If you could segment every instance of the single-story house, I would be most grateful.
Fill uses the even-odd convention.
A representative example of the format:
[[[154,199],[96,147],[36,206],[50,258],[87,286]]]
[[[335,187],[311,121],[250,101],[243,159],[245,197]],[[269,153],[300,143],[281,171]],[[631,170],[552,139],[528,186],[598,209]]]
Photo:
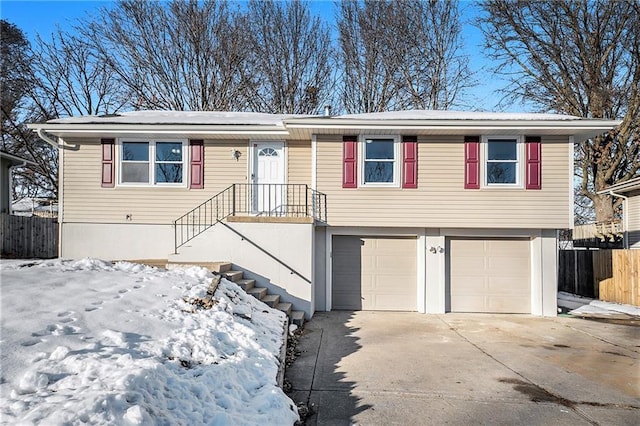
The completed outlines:
[[[615,197],[623,198],[623,220],[624,242],[624,248],[640,249],[640,176],[611,186],[604,190],[598,192],[609,194]]]
[[[172,261],[229,261],[310,318],[316,310],[393,310],[429,313],[462,312],[513,313],[556,316],[558,230],[573,227],[573,143],[612,129],[619,122],[553,114],[499,113],[412,110],[407,111],[331,116],[278,115],[257,113],[140,111],[101,116],[72,117],[29,126],[46,141],[60,147],[59,219],[61,228],[60,256],[73,258],[87,256],[109,259],[168,259]]]
[[[7,152],[3,150],[0,150],[0,213],[11,213],[12,195],[12,170],[17,167],[23,167],[27,165],[35,165],[35,163],[16,155]]]

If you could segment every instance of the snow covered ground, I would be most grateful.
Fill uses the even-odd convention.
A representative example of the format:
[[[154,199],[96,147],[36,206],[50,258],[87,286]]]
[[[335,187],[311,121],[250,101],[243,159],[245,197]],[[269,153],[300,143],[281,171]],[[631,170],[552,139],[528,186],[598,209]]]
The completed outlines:
[[[127,263],[114,264],[93,259],[75,261],[1,261],[0,266],[1,329],[0,342],[0,422],[4,424],[72,424],[249,425],[292,424],[299,418],[293,403],[275,383],[285,315],[247,295],[234,284],[223,279],[215,295],[219,301],[211,310],[197,309],[185,299],[205,296],[212,274],[201,268],[165,270]]]
[[[640,318],[640,308],[632,305],[623,304],[601,301],[579,296],[564,292],[558,292],[558,306],[566,308],[570,314],[577,316],[596,316],[605,318],[611,316],[637,317]]]
[[[622,314],[633,317],[640,317],[640,308],[630,305],[607,302],[596,300],[594,300],[589,303],[571,311],[570,314],[579,316],[581,315],[588,314],[611,315]]]

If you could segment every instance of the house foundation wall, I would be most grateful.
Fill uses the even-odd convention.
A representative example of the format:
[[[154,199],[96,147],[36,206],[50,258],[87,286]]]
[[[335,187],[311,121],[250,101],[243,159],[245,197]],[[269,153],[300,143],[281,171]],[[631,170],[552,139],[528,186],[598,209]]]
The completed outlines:
[[[244,278],[256,280],[256,286],[268,288],[269,293],[280,295],[282,300],[293,304],[293,310],[303,310],[308,319],[313,315],[315,308],[313,303],[314,261],[314,225],[295,223],[218,223],[178,249],[179,254],[169,256],[170,260],[184,262],[229,261],[238,269],[244,271]]]
[[[166,259],[173,250],[174,231],[172,225],[136,224],[106,224],[84,223],[61,223],[60,258],[77,258],[90,257],[108,260],[161,259]]]

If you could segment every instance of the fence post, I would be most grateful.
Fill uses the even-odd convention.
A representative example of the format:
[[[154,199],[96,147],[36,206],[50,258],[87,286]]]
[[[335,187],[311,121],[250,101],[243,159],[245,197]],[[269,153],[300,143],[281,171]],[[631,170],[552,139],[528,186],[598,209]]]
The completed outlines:
[[[574,250],[572,253],[573,255],[573,264],[574,268],[573,281],[573,285],[574,289],[573,294],[578,294],[578,256],[577,251]]]

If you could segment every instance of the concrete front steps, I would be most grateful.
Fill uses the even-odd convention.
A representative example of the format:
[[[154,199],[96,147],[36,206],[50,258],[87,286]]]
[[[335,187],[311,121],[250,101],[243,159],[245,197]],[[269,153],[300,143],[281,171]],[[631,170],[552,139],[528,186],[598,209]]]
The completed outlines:
[[[255,280],[251,279],[245,279],[243,271],[232,269],[232,263],[228,262],[188,262],[184,264],[204,267],[218,274],[235,283],[244,290],[247,294],[251,295],[271,307],[277,309],[286,313],[291,323],[301,327],[304,322],[304,311],[292,311],[292,304],[287,302],[282,302],[279,295],[269,294],[267,288],[259,287],[255,287]],[[179,265],[179,263],[170,262],[170,264]]]

